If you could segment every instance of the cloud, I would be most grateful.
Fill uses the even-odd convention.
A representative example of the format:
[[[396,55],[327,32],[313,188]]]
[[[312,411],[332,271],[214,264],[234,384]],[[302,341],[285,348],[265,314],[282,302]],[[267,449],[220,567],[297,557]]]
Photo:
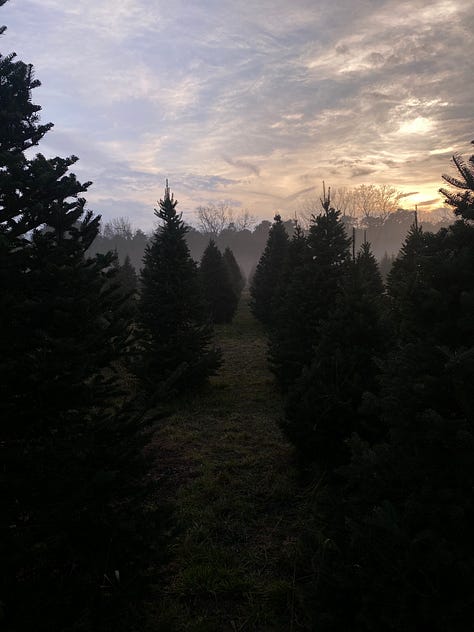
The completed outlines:
[[[260,169],[254,164],[245,160],[234,159],[228,158],[230,157],[223,156],[223,160],[228,164],[235,167],[249,171],[258,177],[260,174]]]
[[[417,191],[413,191],[415,192],[405,192],[400,194],[399,197],[401,199],[415,195],[417,195],[420,193]]]
[[[450,154],[468,152],[472,133],[472,63],[464,45],[472,36],[474,5],[463,0],[381,0],[359,2],[355,12],[353,1],[272,0],[255,6],[244,0],[197,0],[164,4],[164,0],[24,0],[5,4],[1,21],[10,27],[2,40],[4,50],[17,50],[20,58],[33,63],[43,86],[34,92],[34,101],[43,105],[43,119],[55,122],[55,129],[45,139],[46,154],[79,155],[77,170],[82,179],[95,181],[89,195],[96,206],[107,199],[133,208],[141,219],[160,195],[167,176],[184,209],[224,198],[233,198],[259,216],[272,217],[276,203],[292,214],[303,186],[311,190],[324,179],[334,187],[372,182],[392,184],[405,192],[417,190],[425,200],[435,197]]]
[[[351,174],[352,178],[357,178],[369,175],[376,172],[376,169],[368,167],[358,167],[352,169]]]
[[[317,188],[314,186],[312,186],[298,191],[283,198],[287,202],[295,200],[299,198],[303,195],[310,192],[315,190]]]
[[[417,206],[430,206],[430,207],[436,204],[439,204],[440,200],[440,198],[434,198],[434,199],[423,201],[417,202]]]

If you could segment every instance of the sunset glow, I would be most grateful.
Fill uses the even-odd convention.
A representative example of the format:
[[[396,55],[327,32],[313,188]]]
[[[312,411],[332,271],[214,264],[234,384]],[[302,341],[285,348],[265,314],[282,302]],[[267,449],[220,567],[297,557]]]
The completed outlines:
[[[455,152],[467,153],[474,133],[472,118],[472,63],[464,45],[472,36],[468,23],[474,17],[474,4],[465,1],[419,0],[410,3],[391,0],[367,3],[281,0],[255,7],[246,1],[197,0],[186,4],[147,0],[79,0],[71,4],[60,0],[26,0],[8,3],[2,10],[2,22],[9,27],[2,40],[4,52],[15,50],[21,60],[32,63],[43,87],[35,91],[34,100],[43,106],[42,119],[56,124],[40,149],[47,155],[79,155],[75,170],[80,178],[95,182],[88,195],[89,205],[106,218],[127,214],[137,226],[152,227],[152,211],[168,177],[188,221],[194,221],[196,206],[225,199],[261,218],[271,218],[276,208],[290,217],[324,180],[335,187],[388,183],[405,192],[421,192],[404,200],[408,204],[438,199],[442,173],[450,172],[450,156]]]

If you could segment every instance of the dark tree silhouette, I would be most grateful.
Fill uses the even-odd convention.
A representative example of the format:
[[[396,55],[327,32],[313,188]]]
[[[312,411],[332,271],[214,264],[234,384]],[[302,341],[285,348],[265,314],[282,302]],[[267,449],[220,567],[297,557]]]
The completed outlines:
[[[376,377],[379,373],[378,362],[386,353],[389,343],[387,320],[384,316],[383,293],[384,289],[379,270],[368,243],[363,243],[355,261],[351,263],[345,278],[341,280],[341,289],[329,314],[320,324],[319,341],[314,350],[314,358],[290,391],[286,406],[286,417],[283,426],[288,436],[297,447],[300,454],[307,461],[316,461],[319,467],[333,469],[350,457],[346,442],[354,431],[366,438],[375,439],[374,421],[360,410],[364,391],[376,390]]]
[[[272,323],[274,318],[274,294],[281,277],[284,265],[288,247],[289,239],[280,215],[276,215],[268,236],[267,243],[253,276],[250,289],[251,297],[251,309],[256,318],[269,327]]]
[[[424,629],[438,632],[469,628],[473,610],[474,555],[470,525],[474,519],[472,488],[474,484],[474,399],[472,385],[474,378],[474,230],[470,222],[469,186],[461,196],[447,196],[456,206],[460,219],[435,234],[426,233],[414,224],[389,277],[388,290],[397,337],[384,359],[380,360],[379,391],[372,397],[371,407],[378,417],[383,435],[373,440],[354,435],[350,440],[351,460],[339,473],[338,482],[328,492],[335,501],[332,511],[325,519],[328,529],[326,535],[335,545],[325,549],[319,547],[314,559],[321,575],[327,579],[314,595],[315,618],[321,629],[386,630],[409,632]],[[343,613],[334,609],[334,589],[346,605]]]
[[[221,254],[214,241],[210,240],[209,244],[203,254],[200,265],[199,271],[200,281],[202,286],[204,298],[209,311],[212,322],[217,323],[227,323],[231,322],[237,307],[238,299],[238,295],[233,285],[229,270]]]
[[[118,568],[126,585],[133,574],[136,587],[140,586],[137,547],[143,548],[143,530],[137,530],[123,518],[132,511],[144,526],[147,522],[141,501],[144,489],[140,482],[147,466],[142,454],[145,441],[139,416],[119,410],[118,389],[113,368],[129,335],[128,325],[120,311],[121,302],[111,287],[113,253],[88,259],[86,253],[98,231],[100,218],[85,210],[85,200],[79,196],[90,184],[82,184],[67,170],[77,158],[46,158],[40,154],[32,157],[24,152],[35,146],[52,126],[39,124],[39,107],[31,102],[31,91],[40,84],[33,79],[32,67],[10,57],[0,57],[0,296],[0,446],[2,466],[0,481],[2,499],[0,552],[3,568],[1,583],[3,622],[9,630],[71,629],[76,623],[89,630],[99,618],[105,630],[114,612],[119,624],[123,607],[114,586],[110,583],[110,610],[105,592],[100,588],[105,572],[110,578]]]
[[[458,177],[451,176],[446,174],[442,176],[444,180],[458,191],[453,191],[442,187],[440,191],[446,198],[446,202],[453,207],[454,213],[466,220],[470,220],[474,219],[474,155],[471,155],[467,162],[459,155],[453,155],[453,162],[458,172]]]
[[[346,273],[350,258],[349,249],[350,241],[346,236],[344,227],[340,219],[340,213],[331,206],[330,193],[322,199],[323,212],[318,216],[313,218],[306,241],[306,247],[303,242],[296,246],[298,254],[295,260],[298,264],[290,275],[285,291],[276,309],[277,319],[270,333],[270,358],[272,368],[283,391],[287,390],[299,376],[304,366],[308,366],[313,360],[315,347],[319,341],[320,322],[325,319],[334,307],[336,298],[340,290],[341,281]]]
[[[141,292],[138,311],[142,332],[142,362],[138,372],[149,391],[164,396],[193,387],[205,381],[219,367],[219,353],[212,345],[212,329],[208,323],[195,262],[191,258],[185,238],[187,228],[176,210],[177,202],[171,194],[167,183],[164,197],[155,213],[161,222],[145,252],[141,274]]]
[[[227,269],[232,285],[235,294],[239,299],[245,284],[245,280],[240,267],[238,264],[232,251],[229,247],[226,247],[223,254],[223,259]]]
[[[127,254],[124,263],[120,265],[117,254],[115,252],[116,257],[113,264],[115,272],[112,279],[112,282],[117,292],[123,299],[123,304],[122,308],[124,315],[128,315],[130,320],[135,319],[136,317],[138,294],[138,278],[135,269],[131,263],[130,258]]]

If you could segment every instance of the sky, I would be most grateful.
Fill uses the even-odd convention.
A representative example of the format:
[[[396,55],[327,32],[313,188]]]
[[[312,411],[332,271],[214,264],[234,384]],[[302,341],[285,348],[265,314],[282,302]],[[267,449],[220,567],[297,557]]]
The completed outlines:
[[[38,148],[46,156],[79,156],[73,170],[82,181],[94,181],[87,194],[88,205],[106,220],[127,215],[135,226],[148,230],[154,225],[153,211],[168,179],[186,221],[194,223],[197,206],[222,201],[268,220],[278,211],[286,218],[320,194],[322,180],[334,188],[364,184],[389,184],[404,192],[403,207],[429,209],[441,206],[442,173],[454,173],[449,160],[454,152],[469,155],[474,134],[474,55],[474,1],[468,0],[265,0],[117,0],[10,0],[0,11],[0,22],[9,27],[1,41],[2,55],[15,50],[20,60],[33,64],[41,86],[33,92],[33,101],[42,106],[42,121],[55,123]]]

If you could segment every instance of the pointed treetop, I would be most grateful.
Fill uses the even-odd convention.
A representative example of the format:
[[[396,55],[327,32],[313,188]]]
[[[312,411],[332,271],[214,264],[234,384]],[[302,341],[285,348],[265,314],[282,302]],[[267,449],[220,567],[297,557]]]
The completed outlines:
[[[168,181],[168,180],[166,177],[165,192],[164,199],[165,201],[170,199],[170,189]]]

